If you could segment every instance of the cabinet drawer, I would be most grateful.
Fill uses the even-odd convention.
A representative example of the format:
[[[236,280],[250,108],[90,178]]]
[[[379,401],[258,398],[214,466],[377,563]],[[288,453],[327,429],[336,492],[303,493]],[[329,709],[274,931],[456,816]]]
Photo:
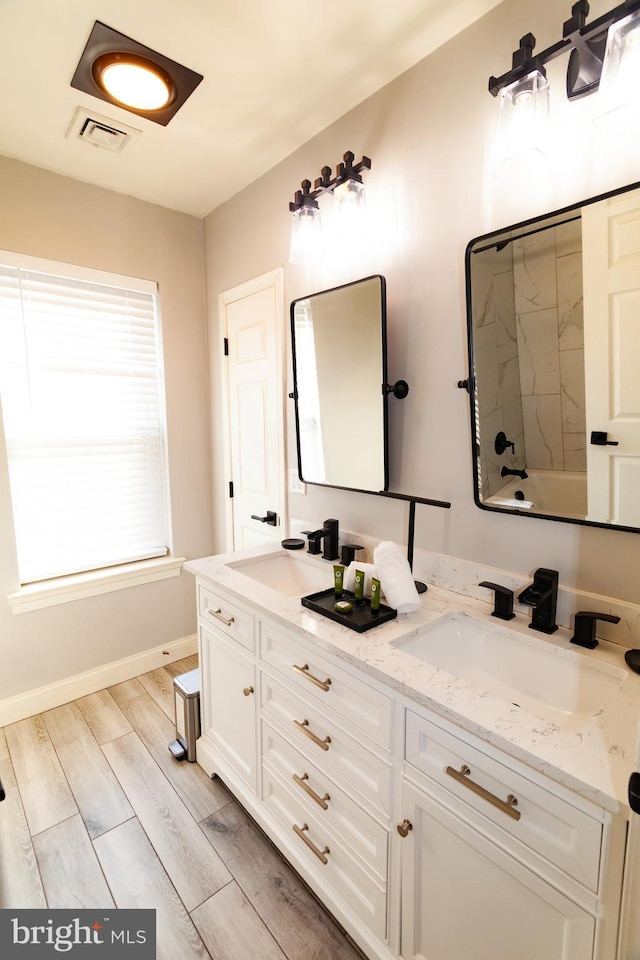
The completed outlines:
[[[321,709],[333,709],[336,713],[338,722],[360,731],[387,750],[391,748],[391,698],[346,672],[314,651],[310,652],[299,645],[295,639],[284,634],[280,628],[264,622],[261,626],[261,658],[299,687],[306,699],[311,698],[317,702]]]
[[[343,845],[352,849],[382,884],[386,881],[388,836],[388,830],[367,813],[310,760],[304,756],[277,732],[273,726],[263,719],[262,728],[263,762],[286,783],[297,797],[302,809],[338,837]]]
[[[204,621],[213,625],[227,636],[234,639],[253,652],[255,647],[254,634],[254,617],[232,602],[203,584],[199,584],[198,593],[198,607],[199,615]]]
[[[383,939],[386,935],[386,887],[375,880],[360,862],[351,852],[328,828],[306,809],[300,798],[291,792],[288,785],[267,766],[263,772],[263,801],[292,839],[291,845],[296,851],[300,862],[305,864],[312,878],[316,877],[347,902],[349,906],[363,918],[367,925]]]
[[[389,811],[391,767],[389,763],[358,743],[310,704],[297,696],[263,671],[261,679],[261,698],[263,715],[275,722],[279,730],[298,750],[303,757],[308,758],[326,775],[348,791],[356,791],[363,803],[387,817]]]
[[[600,857],[603,823],[579,807],[553,794],[472,746],[411,711],[407,711],[405,755],[407,777],[413,767],[430,777],[501,828],[501,844],[514,850],[518,842],[525,845],[594,892],[598,890]],[[508,798],[515,798],[514,804]]]

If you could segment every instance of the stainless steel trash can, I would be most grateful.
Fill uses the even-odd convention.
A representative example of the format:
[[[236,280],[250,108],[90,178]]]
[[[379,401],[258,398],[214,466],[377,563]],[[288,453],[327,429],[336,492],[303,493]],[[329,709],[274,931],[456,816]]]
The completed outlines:
[[[196,741],[200,735],[200,670],[196,669],[175,677],[173,681],[174,692],[176,739],[169,744],[169,749],[176,759],[186,758],[190,762],[196,762]]]

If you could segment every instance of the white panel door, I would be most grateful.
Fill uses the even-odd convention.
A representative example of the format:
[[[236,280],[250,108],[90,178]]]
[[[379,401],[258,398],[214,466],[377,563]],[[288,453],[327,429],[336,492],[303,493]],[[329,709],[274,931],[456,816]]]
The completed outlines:
[[[221,319],[226,344],[225,367],[227,414],[227,444],[229,479],[233,485],[233,496],[229,498],[227,533],[227,549],[244,549],[282,538],[285,534],[286,514],[284,428],[283,334],[282,271],[278,270],[226,292],[220,296]],[[266,517],[269,512],[276,515],[276,523],[262,522],[254,517]]]
[[[640,190],[586,206],[583,210],[583,268],[588,499],[588,520],[640,527],[640,380],[635,359],[640,353]],[[590,442],[592,431],[606,432],[608,440],[618,445],[595,445]]]

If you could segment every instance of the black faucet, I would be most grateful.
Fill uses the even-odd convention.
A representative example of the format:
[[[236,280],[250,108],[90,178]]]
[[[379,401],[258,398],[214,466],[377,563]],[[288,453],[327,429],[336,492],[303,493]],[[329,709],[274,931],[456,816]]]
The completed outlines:
[[[604,621],[616,624],[620,621],[620,617],[612,614],[587,611],[580,611],[575,614],[574,629],[574,634],[570,642],[589,649],[594,649],[598,644],[598,640],[595,635],[595,625],[597,620]]]
[[[501,477],[512,476],[517,476],[523,480],[528,478],[528,475],[525,470],[511,469],[503,466],[501,470]]]
[[[515,616],[513,609],[513,591],[508,588],[490,581],[481,581],[479,586],[488,588],[494,590],[494,609],[491,615],[504,620],[512,620]]]
[[[318,554],[320,551],[320,542],[323,541],[323,550],[322,555],[324,559],[333,561],[338,559],[339,555],[338,549],[339,539],[339,523],[337,519],[328,519],[324,521],[324,527],[315,531],[302,531],[307,537],[309,541],[308,552],[312,554]]]
[[[547,634],[553,634],[558,628],[555,622],[559,573],[557,571],[539,567],[535,572],[533,582],[520,593],[518,598],[519,602],[532,607],[532,617],[529,625],[530,629],[534,629]]]

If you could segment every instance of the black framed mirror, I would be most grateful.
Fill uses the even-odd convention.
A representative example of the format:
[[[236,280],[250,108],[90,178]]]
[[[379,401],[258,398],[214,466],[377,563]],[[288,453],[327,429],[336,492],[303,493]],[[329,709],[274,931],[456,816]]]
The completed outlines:
[[[299,476],[306,483],[376,492],[388,489],[388,441],[386,331],[386,288],[384,276],[376,275],[295,300],[290,304],[295,414]]]
[[[636,183],[549,214],[476,238],[468,244],[465,257],[470,401],[475,502],[482,509],[640,532],[640,251],[640,184]]]

